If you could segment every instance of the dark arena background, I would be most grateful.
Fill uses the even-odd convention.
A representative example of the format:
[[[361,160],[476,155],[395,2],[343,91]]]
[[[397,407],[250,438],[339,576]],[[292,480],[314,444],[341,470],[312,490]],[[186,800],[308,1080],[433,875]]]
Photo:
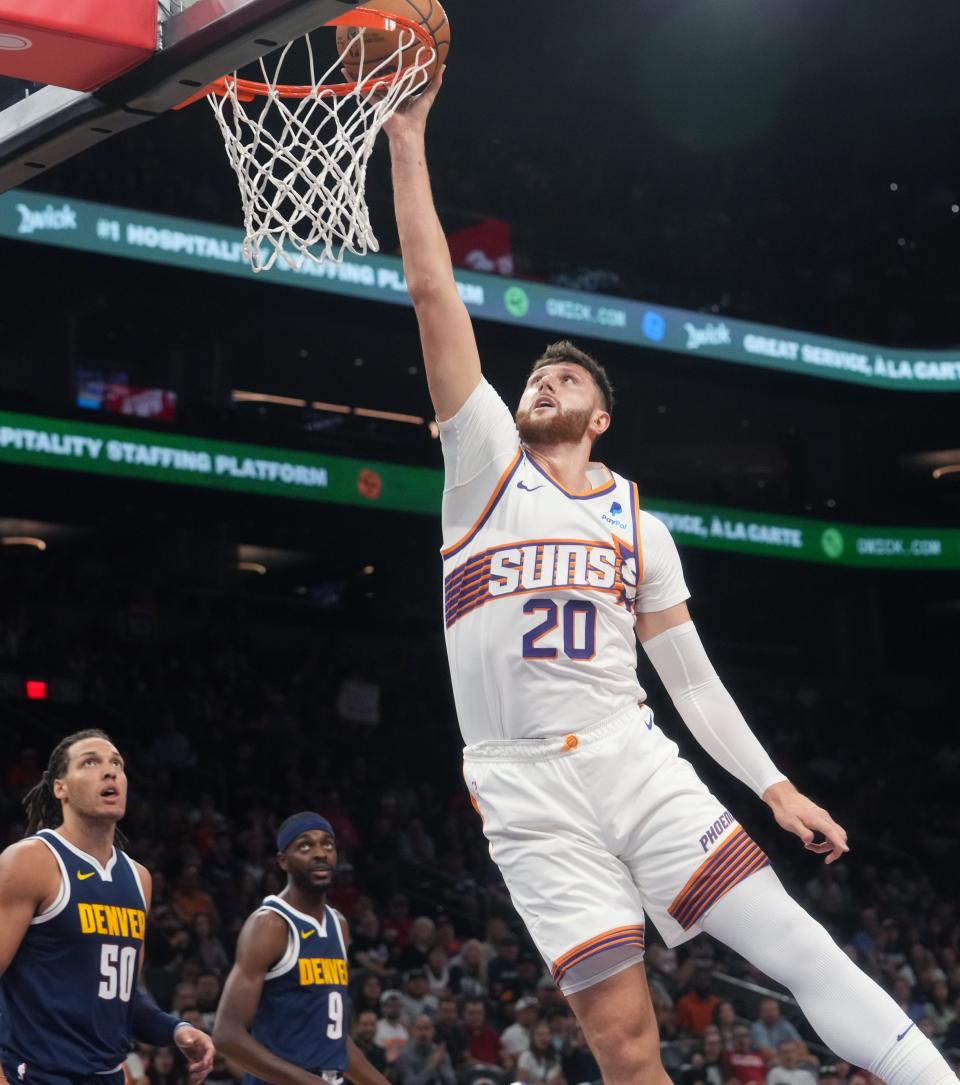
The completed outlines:
[[[505,8],[448,0],[454,46],[427,136],[434,190],[489,379],[514,404],[532,361],[549,341],[571,338],[607,365],[619,399],[599,457],[640,484],[644,504],[667,521],[682,551],[696,623],[723,679],[779,766],[850,831],[851,854],[829,868],[777,828],[765,807],[696,748],[641,653],[641,679],[660,722],[772,858],[781,879],[956,1065],[960,1060],[958,647],[960,643],[960,90],[960,12],[953,3],[775,3],[638,0],[629,4],[530,1]],[[240,202],[210,110],[201,104],[114,138],[0,197],[4,289],[0,318],[0,807],[5,845],[23,835],[21,802],[59,738],[82,727],[104,727],[128,758],[128,850],[154,873],[144,982],[161,1006],[209,1028],[241,923],[266,893],[280,889],[273,832],[289,812],[317,808],[336,826],[341,861],[332,902],[350,918],[353,1021],[361,1045],[381,1044],[391,1064],[418,1009],[437,1016],[460,1085],[594,1081],[600,1076],[561,996],[523,934],[462,784],[459,739],[443,645],[439,511],[442,463],[398,253],[383,137],[366,185],[381,255],[254,277],[239,260]],[[800,1038],[784,1081],[869,1082],[822,1047],[784,991],[705,936],[668,951],[648,927],[647,965],[668,1073],[680,1085],[766,1080],[720,1073],[715,1044],[747,1043],[774,1068],[786,1058],[768,1040]],[[536,1072],[500,1043],[523,1006],[549,1026],[549,1044]],[[181,1085],[182,1065],[146,1048],[130,1054],[130,1081]],[[388,990],[401,992],[400,1026],[387,1019]],[[240,1080],[222,1059],[210,1081]]]

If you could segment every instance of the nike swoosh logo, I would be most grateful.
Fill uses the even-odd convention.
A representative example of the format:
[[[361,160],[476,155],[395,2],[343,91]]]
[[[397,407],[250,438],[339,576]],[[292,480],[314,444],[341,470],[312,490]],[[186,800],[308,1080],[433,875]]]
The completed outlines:
[[[300,932],[303,939],[306,939],[314,935],[317,932],[313,929],[308,930]]]
[[[77,871],[77,878],[82,881],[87,879],[93,876],[95,872],[87,872],[85,873]]]
[[[523,481],[518,481],[517,488],[526,492],[534,492],[538,490],[544,486],[540,485],[532,487],[527,486]]]
[[[901,1041],[911,1030],[915,1026],[916,1022],[912,1022],[905,1031],[897,1036],[897,1042]]]

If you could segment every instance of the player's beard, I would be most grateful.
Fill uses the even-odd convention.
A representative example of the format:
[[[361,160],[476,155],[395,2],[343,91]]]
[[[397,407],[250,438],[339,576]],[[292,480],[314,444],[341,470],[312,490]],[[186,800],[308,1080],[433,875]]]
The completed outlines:
[[[541,445],[574,444],[581,441],[589,425],[592,410],[584,409],[558,409],[542,418],[535,416],[530,410],[522,409],[517,412],[515,420],[521,440],[528,445]]]

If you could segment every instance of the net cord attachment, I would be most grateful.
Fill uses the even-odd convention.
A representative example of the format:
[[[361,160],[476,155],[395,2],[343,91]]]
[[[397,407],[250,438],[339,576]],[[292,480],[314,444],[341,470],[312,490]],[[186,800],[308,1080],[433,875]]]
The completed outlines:
[[[427,85],[436,54],[429,30],[412,20],[366,8],[356,8],[332,20],[327,27],[346,25],[358,28],[336,60],[322,72],[316,66],[315,46],[309,35],[287,44],[277,53],[257,61],[263,80],[241,79],[235,71],[192,97],[207,96],[224,139],[228,159],[236,175],[241,195],[245,234],[242,253],[254,272],[268,271],[279,260],[297,272],[307,263],[342,262],[347,252],[360,256],[379,251],[365,197],[367,167],[379,130],[404,102]],[[398,31],[397,48],[367,65],[366,28]],[[281,82],[284,69],[305,55],[309,77],[307,85]],[[342,75],[348,53],[360,76],[356,81],[332,81]]]

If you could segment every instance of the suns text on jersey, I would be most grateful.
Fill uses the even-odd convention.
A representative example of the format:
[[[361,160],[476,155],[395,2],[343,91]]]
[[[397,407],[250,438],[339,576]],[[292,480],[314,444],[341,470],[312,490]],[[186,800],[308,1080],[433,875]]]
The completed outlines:
[[[636,561],[631,548],[618,540],[612,543],[581,540],[537,540],[492,548],[472,557],[446,577],[445,590],[446,621],[449,626],[465,614],[491,600],[522,593],[555,589],[576,589],[606,592],[615,595],[619,604],[626,605],[632,600],[636,585]]]

